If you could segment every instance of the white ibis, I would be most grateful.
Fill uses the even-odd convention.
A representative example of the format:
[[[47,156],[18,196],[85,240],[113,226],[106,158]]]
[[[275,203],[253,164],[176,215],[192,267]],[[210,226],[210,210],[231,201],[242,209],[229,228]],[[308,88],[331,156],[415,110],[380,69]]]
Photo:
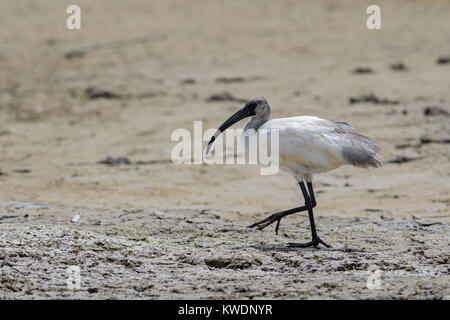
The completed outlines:
[[[252,117],[245,127],[243,134],[252,129],[256,131],[277,129],[279,133],[279,165],[281,169],[291,174],[298,181],[306,205],[275,213],[263,220],[249,226],[256,227],[261,230],[277,221],[275,232],[278,233],[280,222],[283,217],[297,212],[308,211],[312,236],[312,240],[305,243],[288,243],[292,247],[317,247],[320,243],[327,247],[331,247],[319,238],[316,230],[313,213],[313,209],[316,205],[312,182],[313,174],[324,173],[345,165],[351,165],[364,168],[381,166],[381,149],[369,138],[353,131],[353,126],[345,122],[331,121],[312,116],[301,116],[269,120],[270,114],[270,107],[265,98],[261,97],[250,100],[243,107],[222,124],[208,143],[207,151],[218,135],[237,122],[247,117]]]

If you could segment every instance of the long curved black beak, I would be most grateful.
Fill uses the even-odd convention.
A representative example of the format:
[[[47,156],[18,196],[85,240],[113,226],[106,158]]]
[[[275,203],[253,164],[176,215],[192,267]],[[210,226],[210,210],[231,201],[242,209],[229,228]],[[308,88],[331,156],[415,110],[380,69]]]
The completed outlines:
[[[235,113],[229,118],[217,129],[215,133],[211,138],[207,146],[206,150],[206,154],[208,154],[211,146],[212,144],[218,136],[228,128],[239,121],[247,117],[252,116],[252,115],[245,107]]]

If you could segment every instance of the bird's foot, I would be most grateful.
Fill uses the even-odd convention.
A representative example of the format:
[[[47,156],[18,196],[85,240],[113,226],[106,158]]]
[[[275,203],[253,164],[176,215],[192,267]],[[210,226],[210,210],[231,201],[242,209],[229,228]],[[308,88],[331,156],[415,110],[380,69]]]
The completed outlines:
[[[264,219],[249,226],[247,227],[252,228],[257,227],[257,229],[261,230],[275,222],[277,222],[275,230],[276,234],[278,234],[279,227],[281,219],[286,216],[289,215],[299,212],[303,211],[308,210],[308,206],[304,206],[298,207],[283,211],[275,213]]]
[[[308,247],[312,247],[310,246],[316,247],[320,244],[321,244],[328,248],[332,248],[330,247],[332,246],[327,244],[318,237],[314,238],[313,237],[312,241],[305,243],[289,243],[288,246],[291,247],[299,247],[303,248]]]
[[[277,212],[279,213],[275,213],[264,219],[249,226],[248,227],[248,228],[252,228],[256,227],[259,230],[261,230],[275,222],[277,222],[276,228],[275,229],[275,233],[278,234],[278,231],[281,219],[287,214],[283,214],[283,212]]]

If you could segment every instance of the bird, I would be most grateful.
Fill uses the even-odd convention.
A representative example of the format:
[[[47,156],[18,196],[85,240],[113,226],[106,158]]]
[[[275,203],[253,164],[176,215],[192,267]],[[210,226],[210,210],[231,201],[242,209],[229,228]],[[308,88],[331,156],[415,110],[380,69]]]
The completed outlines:
[[[370,138],[354,131],[354,127],[347,122],[328,120],[313,116],[299,116],[273,119],[269,121],[271,110],[268,101],[263,97],[259,97],[250,100],[239,110],[226,120],[215,132],[208,143],[206,153],[208,153],[211,146],[218,136],[228,128],[238,122],[246,118],[252,117],[245,126],[242,135],[246,135],[253,130],[257,132],[263,130],[277,130],[279,135],[279,168],[293,176],[298,184],[304,199],[304,205],[272,214],[266,218],[249,226],[261,230],[276,222],[275,233],[278,233],[281,219],[289,215],[304,211],[308,212],[311,231],[311,241],[303,243],[288,243],[288,247],[318,247],[320,243],[327,248],[331,247],[318,236],[313,211],[317,204],[314,193],[313,183],[313,175],[328,172],[345,165],[350,165],[362,168],[381,167],[381,148]]]

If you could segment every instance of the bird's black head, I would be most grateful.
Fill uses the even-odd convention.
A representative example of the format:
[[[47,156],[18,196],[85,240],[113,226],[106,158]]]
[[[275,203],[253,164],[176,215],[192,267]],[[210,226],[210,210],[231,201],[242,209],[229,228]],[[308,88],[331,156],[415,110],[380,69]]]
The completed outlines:
[[[255,99],[251,99],[253,100],[248,101],[244,106],[242,110],[245,110],[249,116],[252,116],[256,115],[256,108],[258,104],[258,103]]]
[[[264,97],[258,97],[247,102],[244,107],[243,109],[247,110],[248,114],[250,114],[250,116],[255,116],[256,119],[268,119],[270,115],[270,109],[269,105],[267,101]]]
[[[270,108],[266,99],[262,97],[258,97],[247,102],[242,109],[241,109],[234,114],[221,125],[216,132],[212,137],[208,144],[206,152],[207,154],[211,145],[215,140],[217,136],[218,136],[229,127],[241,120],[245,118],[253,116],[257,119],[265,119],[267,120],[270,114]]]

